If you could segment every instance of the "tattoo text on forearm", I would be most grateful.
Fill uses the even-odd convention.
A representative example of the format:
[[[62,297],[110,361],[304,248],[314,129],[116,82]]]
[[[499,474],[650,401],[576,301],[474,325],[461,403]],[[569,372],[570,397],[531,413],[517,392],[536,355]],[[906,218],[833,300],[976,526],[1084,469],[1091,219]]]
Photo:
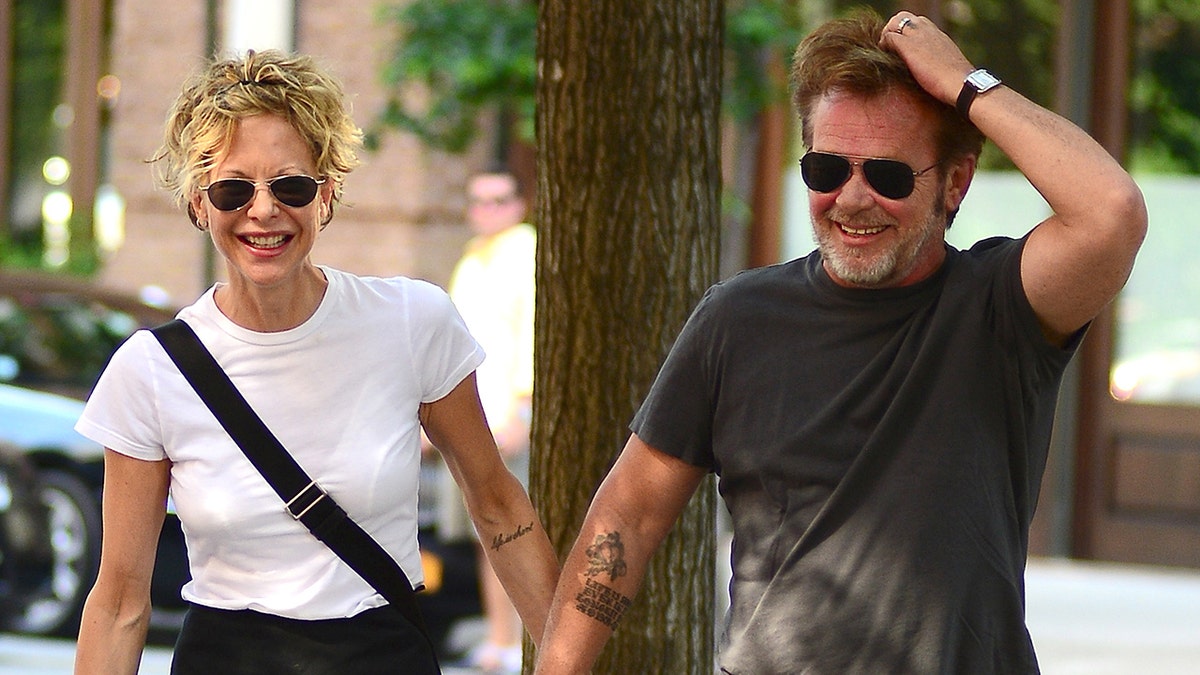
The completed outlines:
[[[493,537],[491,547],[494,550],[499,550],[500,547],[517,539],[531,532],[533,528],[533,523],[531,522],[527,525],[518,525],[515,531],[509,534],[498,534]]]
[[[630,605],[632,600],[615,589],[598,582],[593,578],[607,573],[610,581],[626,574],[627,566],[624,557],[624,548],[618,531],[606,534],[598,535],[593,544],[586,549],[588,564],[584,588],[576,597],[576,610],[614,629],[625,611]]]

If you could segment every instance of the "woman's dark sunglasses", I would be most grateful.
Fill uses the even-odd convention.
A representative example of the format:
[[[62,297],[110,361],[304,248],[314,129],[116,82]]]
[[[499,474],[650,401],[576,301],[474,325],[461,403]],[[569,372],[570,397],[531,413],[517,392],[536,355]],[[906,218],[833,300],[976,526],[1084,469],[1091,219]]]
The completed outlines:
[[[288,175],[257,182],[239,178],[221,179],[199,189],[207,193],[213,206],[222,211],[235,211],[247,205],[253,197],[259,184],[265,184],[278,201],[290,207],[303,207],[312,202],[318,191],[318,186],[325,182],[324,178],[318,180],[306,175]]]
[[[815,192],[828,193],[838,189],[851,178],[853,166],[861,166],[866,180],[873,190],[883,197],[896,200],[908,197],[914,190],[916,178],[938,166],[939,162],[916,172],[907,164],[898,160],[852,157],[812,151],[805,154],[800,161],[802,178],[807,186]]]

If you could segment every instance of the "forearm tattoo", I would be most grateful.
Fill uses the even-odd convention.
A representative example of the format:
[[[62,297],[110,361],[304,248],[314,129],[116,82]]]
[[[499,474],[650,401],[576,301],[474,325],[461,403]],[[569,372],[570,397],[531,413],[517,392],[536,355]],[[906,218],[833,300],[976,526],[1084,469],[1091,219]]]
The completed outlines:
[[[588,578],[585,583],[584,589],[576,596],[576,609],[585,615],[595,619],[612,629],[614,629],[625,611],[632,602],[630,598],[611,588]]]
[[[503,533],[495,535],[492,540],[491,548],[498,551],[500,547],[517,539],[531,532],[533,528],[533,523],[531,522],[527,525],[518,525],[516,529],[511,533]]]
[[[589,567],[585,573],[587,577],[594,577],[607,572],[609,576],[609,581],[613,581],[627,572],[627,567],[624,558],[624,547],[618,531],[606,534],[598,535],[593,544],[586,549]]]
[[[576,610],[614,629],[625,611],[630,605],[632,600],[618,591],[593,579],[594,577],[607,573],[610,581],[626,574],[628,568],[624,559],[624,549],[619,533],[613,532],[608,534],[598,535],[593,544],[586,549],[588,564],[584,588],[576,597]]]

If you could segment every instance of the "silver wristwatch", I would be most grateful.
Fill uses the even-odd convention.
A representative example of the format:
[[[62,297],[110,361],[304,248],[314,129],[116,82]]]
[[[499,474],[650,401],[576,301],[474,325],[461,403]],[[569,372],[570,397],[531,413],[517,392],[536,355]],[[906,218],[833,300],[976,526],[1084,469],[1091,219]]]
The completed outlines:
[[[969,110],[977,95],[984,93],[1000,85],[1002,81],[985,69],[980,68],[975,70],[966,76],[963,85],[956,102],[956,109],[962,117],[969,119]]]

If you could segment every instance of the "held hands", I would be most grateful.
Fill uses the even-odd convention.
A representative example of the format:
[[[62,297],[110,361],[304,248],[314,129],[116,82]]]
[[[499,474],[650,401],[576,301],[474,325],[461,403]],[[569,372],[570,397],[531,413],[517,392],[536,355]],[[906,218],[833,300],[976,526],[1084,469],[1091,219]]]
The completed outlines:
[[[948,105],[954,105],[965,78],[974,68],[956,44],[929,19],[902,10],[889,19],[880,38],[879,47],[895,52],[903,58],[919,85],[934,97]]]

